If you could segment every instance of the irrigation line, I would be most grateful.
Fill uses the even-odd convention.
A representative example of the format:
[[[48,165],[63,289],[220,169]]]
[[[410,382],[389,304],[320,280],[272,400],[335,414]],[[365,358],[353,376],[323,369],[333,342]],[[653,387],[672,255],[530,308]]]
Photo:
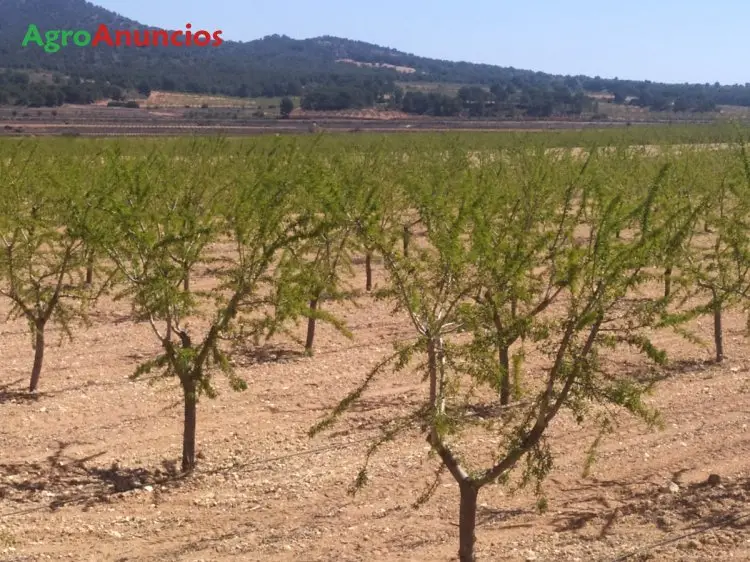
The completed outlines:
[[[640,554],[643,554],[659,547],[696,535],[701,534],[711,529],[724,527],[732,523],[736,523],[742,520],[750,517],[750,512],[726,516],[718,521],[712,523],[708,523],[695,530],[655,542],[651,544],[621,555],[611,560],[611,562],[621,562],[632,558]]]
[[[311,455],[332,450],[348,448],[348,447],[370,441],[375,437],[369,436],[367,437],[344,443],[337,443],[313,449],[305,450],[284,455],[253,460],[242,464],[237,464],[227,468],[219,468],[208,471],[202,472],[202,474],[214,474],[225,471],[228,469],[241,469],[302,456]]]

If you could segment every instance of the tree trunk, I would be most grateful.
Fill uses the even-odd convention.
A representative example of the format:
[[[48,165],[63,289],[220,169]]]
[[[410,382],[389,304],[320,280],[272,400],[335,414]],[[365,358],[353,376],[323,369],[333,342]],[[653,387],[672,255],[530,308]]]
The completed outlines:
[[[445,353],[444,342],[442,338],[438,338],[437,356],[438,378],[438,386],[439,398],[437,404],[437,412],[442,415],[445,411],[445,395],[444,391],[445,385]]]
[[[307,336],[306,341],[305,347],[306,353],[311,354],[313,346],[315,333],[316,323],[316,319],[312,315],[308,320]],[[310,308],[313,313],[318,309],[318,298],[315,298],[310,301]]]
[[[408,225],[403,225],[403,248],[404,256],[407,257],[409,256],[409,246],[411,237],[411,233]]]
[[[723,361],[724,357],[722,323],[722,304],[720,299],[718,299],[714,291],[713,307],[714,323],[714,334],[716,354],[716,362],[719,363]]]
[[[185,292],[189,292],[190,290],[190,273],[189,269],[184,272],[183,288]]]
[[[499,396],[501,405],[507,405],[510,401],[510,364],[509,354],[510,346],[505,340],[505,330],[497,308],[493,304],[493,320],[497,333],[497,343],[499,351],[499,362],[501,369],[500,391]],[[514,321],[516,319],[517,305],[516,299],[511,300],[511,315]],[[523,339],[524,335],[522,332],[521,336]]]
[[[184,417],[183,440],[182,465],[182,472],[191,472],[195,467],[196,432],[197,416],[197,395],[195,382],[191,379],[183,381],[184,403]]]
[[[670,296],[671,292],[672,271],[672,267],[670,266],[665,269],[664,276],[664,297],[667,298]]]
[[[37,389],[43,364],[45,341],[44,335],[45,325],[44,323],[38,323],[35,328],[36,332],[34,345],[35,353],[34,362],[31,375],[29,389],[30,392],[35,392]]]
[[[459,558],[460,562],[475,562],[475,557],[474,553],[476,518],[478,489],[469,481],[459,482],[460,496],[459,533]]]
[[[86,276],[85,280],[85,284],[88,288],[93,284],[93,279],[94,257],[94,252],[89,252],[87,260]]]
[[[371,260],[372,256],[371,252],[366,253],[365,261],[366,283],[366,291],[369,292],[372,290],[372,273]]]
[[[434,339],[430,337],[427,347],[428,361],[429,393],[429,398],[430,406],[437,409],[438,405],[438,362],[437,351]]]
[[[444,382],[445,370],[445,363],[444,346],[442,338],[430,336],[427,344],[429,389],[429,402],[434,411],[435,416],[443,414],[445,410]]]
[[[500,365],[503,372],[500,388],[500,401],[501,405],[505,405],[509,404],[511,391],[510,378],[509,353],[509,348],[506,346],[501,344],[499,354]]]

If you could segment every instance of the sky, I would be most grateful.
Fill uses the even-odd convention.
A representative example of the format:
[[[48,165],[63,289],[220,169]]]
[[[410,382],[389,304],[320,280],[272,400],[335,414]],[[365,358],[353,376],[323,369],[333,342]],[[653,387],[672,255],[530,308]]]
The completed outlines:
[[[247,41],[278,33],[299,39],[330,35],[369,42],[426,57],[482,63],[553,73],[668,82],[750,83],[750,35],[750,3],[745,0],[628,0],[624,1],[602,0],[475,0],[460,2],[453,0],[370,0],[284,0],[259,2],[251,0],[90,0],[99,5],[144,24],[180,30],[190,21],[194,29],[223,30],[223,39]]]

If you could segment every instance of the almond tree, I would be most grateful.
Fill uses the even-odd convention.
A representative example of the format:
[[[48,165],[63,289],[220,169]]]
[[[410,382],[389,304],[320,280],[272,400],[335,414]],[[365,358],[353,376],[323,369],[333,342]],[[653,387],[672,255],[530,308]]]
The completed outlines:
[[[678,290],[674,300],[679,296],[679,304],[683,306],[690,299],[708,297],[708,301],[671,315],[681,322],[703,314],[711,314],[713,318],[713,328],[715,360],[718,364],[725,358],[723,331],[723,310],[736,304],[746,304],[750,295],[750,180],[750,165],[744,144],[739,144],[719,155],[694,152],[690,156],[696,169],[702,174],[693,181],[691,197],[708,230],[700,233],[696,227],[691,232],[687,244],[688,251],[681,253],[681,274],[676,280]]]
[[[403,221],[406,210],[401,191],[394,187],[390,170],[396,157],[387,145],[383,144],[348,158],[337,160],[336,169],[340,177],[340,182],[347,195],[346,213],[348,220],[354,223],[356,237],[354,241],[355,245],[365,256],[365,291],[369,293],[374,287],[372,266],[375,249],[369,245],[367,237],[360,235],[376,225],[379,230],[391,229],[396,221]]]
[[[289,179],[294,159],[294,152],[277,153],[272,161],[263,154],[230,153],[222,157],[207,158],[199,143],[183,162],[156,154],[146,160],[124,161],[113,155],[111,185],[116,185],[105,213],[109,216],[109,235],[102,242],[102,246],[123,276],[125,287],[121,295],[129,297],[138,316],[148,321],[163,350],[159,356],[139,366],[134,377],[158,369],[163,375],[178,377],[184,400],[182,471],[190,471],[195,467],[197,405],[200,395],[216,396],[212,375],[219,370],[227,375],[232,389],[244,389],[246,384],[231,368],[229,352],[222,345],[240,319],[266,307],[270,301],[266,295],[275,282],[271,272],[280,251],[302,238],[307,217],[296,212],[296,187]],[[217,284],[201,291],[185,284],[187,274],[210,263],[214,266]],[[258,333],[269,328],[269,322],[247,323]]]
[[[425,227],[428,245],[407,257],[394,250],[393,237],[371,232],[390,277],[390,294],[410,319],[417,342],[402,344],[398,353],[370,373],[364,382],[311,430],[312,435],[329,426],[357,400],[389,361],[402,370],[414,356],[424,359],[416,368],[424,373],[428,386],[423,407],[386,425],[382,438],[373,444],[353,490],[367,482],[367,462],[381,444],[409,428],[419,428],[444,467],[459,484],[459,559],[473,561],[478,491],[491,483],[507,482],[515,468],[524,461],[523,481],[541,481],[552,467],[552,454],[545,435],[550,422],[565,408],[583,422],[591,404],[600,402],[618,405],[654,423],[656,416],[641,400],[646,387],[608,371],[601,352],[618,345],[629,345],[659,363],[666,357],[651,344],[643,330],[653,316],[642,300],[627,297],[650,277],[645,270],[654,251],[668,243],[668,226],[689,220],[688,210],[678,206],[674,213],[656,223],[649,221],[659,182],[644,186],[638,196],[625,198],[615,190],[596,188],[586,182],[558,187],[566,194],[555,214],[540,212],[538,220],[546,222],[528,229],[543,241],[549,233],[563,241],[550,245],[556,250],[546,256],[522,253],[520,266],[509,258],[499,283],[482,273],[481,263],[492,263],[487,253],[499,251],[492,243],[487,220],[480,212],[504,187],[486,179],[457,157],[433,165],[441,167],[434,175],[424,170],[425,184],[410,193]],[[506,301],[523,296],[524,285],[506,283],[516,269],[521,279],[533,272],[548,299],[555,302],[545,313],[526,316],[526,331],[544,367],[534,371],[529,389],[511,407],[487,408],[482,387],[497,390],[497,360],[492,347],[476,344],[496,327],[472,297],[479,290],[510,293]],[[498,438],[489,466],[478,459],[479,452],[462,445],[461,436],[483,430]],[[495,228],[525,229],[511,212],[492,216]],[[581,234],[576,206],[586,204],[587,230]],[[634,237],[617,237],[634,220],[640,229]],[[517,255],[512,245],[499,249],[508,258]],[[606,409],[600,423],[608,422]],[[554,182],[553,172],[544,181]],[[440,183],[430,181],[441,175]]]
[[[308,239],[295,251],[285,251],[277,268],[277,293],[275,302],[276,326],[292,338],[296,339],[288,325],[302,318],[307,318],[307,334],[304,343],[306,353],[312,355],[317,321],[324,321],[347,337],[353,337],[344,322],[322,306],[324,302],[346,302],[356,305],[357,294],[348,281],[353,273],[352,263],[356,253],[364,251],[366,255],[366,290],[372,290],[371,260],[373,249],[362,234],[372,227],[388,228],[402,217],[397,194],[391,187],[384,169],[384,157],[390,156],[380,147],[374,147],[365,154],[355,151],[343,150],[326,159],[314,156],[304,163],[304,169],[300,172],[306,180],[304,193],[300,195],[300,210],[305,209],[314,222],[316,235]]]
[[[0,155],[0,175],[3,179],[0,190],[0,295],[11,301],[10,317],[22,317],[28,322],[32,335],[34,359],[29,386],[30,393],[37,390],[43,366],[47,329],[50,322],[71,339],[73,323],[86,320],[86,312],[98,292],[90,285],[84,286],[82,282],[86,261],[86,235],[91,217],[90,192],[82,172],[92,167],[92,162],[71,161],[63,156],[37,154],[34,147],[18,146],[8,158]]]
[[[534,151],[525,146],[512,154],[519,171],[511,170],[505,165],[483,167],[480,182],[491,182],[502,186],[477,210],[475,219],[478,223],[473,243],[478,246],[477,268],[482,280],[483,289],[475,297],[474,317],[464,319],[472,325],[475,336],[473,344],[478,349],[495,348],[498,357],[497,383],[500,405],[509,405],[513,389],[517,398],[520,393],[520,365],[523,358],[523,349],[511,354],[512,345],[527,338],[534,317],[544,313],[564,289],[564,285],[549,285],[553,279],[546,270],[527,268],[530,263],[555,263],[555,258],[567,242],[566,229],[581,222],[586,206],[573,199],[579,194],[578,183],[589,178],[585,175],[592,155],[580,163],[568,152],[562,155],[552,154],[538,147]],[[551,169],[556,171],[558,183],[548,181]],[[491,326],[490,330],[482,331],[482,326]]]
[[[342,320],[323,309],[323,302],[351,300],[352,293],[346,285],[346,278],[352,275],[352,255],[356,247],[356,224],[351,215],[351,207],[358,201],[351,183],[341,181],[340,166],[346,165],[347,153],[336,155],[330,165],[318,158],[311,158],[306,161],[303,176],[308,179],[305,186],[306,211],[316,222],[316,236],[310,238],[296,251],[286,252],[280,265],[289,274],[279,280],[278,287],[286,292],[283,314],[291,319],[301,316],[307,317],[307,332],[304,344],[306,354],[312,355],[317,321],[321,320],[331,324],[344,335],[352,337]],[[301,293],[303,299],[295,300],[291,293]]]

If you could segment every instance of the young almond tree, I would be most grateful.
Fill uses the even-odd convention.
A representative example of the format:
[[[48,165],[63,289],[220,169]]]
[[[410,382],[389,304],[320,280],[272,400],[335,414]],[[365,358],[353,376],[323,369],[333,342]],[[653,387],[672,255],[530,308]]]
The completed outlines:
[[[353,290],[349,281],[353,273],[352,263],[354,254],[364,249],[366,253],[367,290],[372,290],[371,265],[372,250],[360,233],[371,227],[370,220],[380,216],[378,224],[381,228],[396,220],[400,213],[393,211],[399,203],[392,198],[383,169],[383,150],[377,147],[365,154],[357,151],[343,150],[324,159],[312,155],[304,164],[305,191],[300,197],[301,209],[305,209],[314,222],[316,235],[306,240],[296,252],[285,251],[277,269],[276,325],[294,339],[290,329],[285,329],[286,321],[307,317],[307,332],[304,344],[306,353],[312,355],[318,321],[326,322],[348,338],[352,336],[342,320],[322,307],[325,302],[347,302],[355,304],[357,291]],[[372,212],[377,206],[382,212]]]
[[[403,221],[405,212],[401,191],[393,187],[389,171],[398,155],[393,153],[386,144],[370,148],[366,153],[358,152],[336,160],[335,167],[340,179],[341,191],[346,194],[345,205],[347,220],[355,225],[355,248],[365,255],[365,291],[369,293],[374,289],[373,268],[374,248],[369,245],[367,238],[359,235],[373,227],[372,221],[378,222],[377,229],[391,229],[394,221]]]
[[[330,323],[340,332],[351,338],[351,334],[341,320],[323,309],[324,302],[351,300],[351,293],[345,279],[352,274],[352,253],[355,248],[355,236],[356,222],[351,218],[350,207],[358,200],[351,191],[352,185],[341,181],[340,166],[345,165],[348,154],[344,152],[343,159],[339,153],[330,164],[323,159],[312,157],[305,159],[303,177],[307,178],[304,197],[306,212],[315,219],[317,235],[307,240],[296,252],[286,252],[279,268],[288,274],[279,278],[278,287],[287,294],[280,296],[278,313],[291,318],[307,316],[307,332],[304,344],[306,354],[312,355],[318,319]],[[301,299],[294,299],[292,293],[297,293]],[[291,306],[304,303],[308,306]]]
[[[459,559],[473,561],[478,492],[491,483],[506,482],[523,460],[523,481],[540,481],[552,468],[552,454],[545,435],[551,421],[565,408],[582,422],[592,402],[619,405],[654,422],[656,416],[642,403],[643,386],[609,372],[601,352],[618,345],[629,345],[656,361],[665,360],[641,329],[652,314],[642,300],[627,297],[650,277],[645,271],[653,252],[666,243],[667,225],[688,220],[688,213],[678,206],[674,214],[653,224],[649,219],[660,182],[644,185],[637,197],[623,198],[616,190],[580,181],[572,187],[551,163],[547,174],[540,175],[538,189],[548,190],[544,183],[557,184],[563,193],[556,213],[539,213],[540,224],[518,224],[518,215],[495,213],[492,228],[529,229],[542,239],[549,233],[551,254],[518,253],[513,245],[493,246],[487,217],[481,210],[505,189],[454,155],[446,161],[434,163],[435,169],[421,169],[424,184],[408,188],[426,231],[427,244],[406,258],[395,250],[393,233],[373,233],[391,279],[391,295],[409,317],[418,341],[403,345],[394,359],[401,370],[417,355],[425,360],[416,368],[424,373],[427,385],[423,407],[387,425],[382,439],[372,445],[356,485],[365,484],[367,463],[380,444],[408,428],[419,427],[443,466],[459,485]],[[542,366],[531,375],[523,395],[510,407],[490,408],[497,390],[497,358],[494,347],[475,344],[495,328],[493,321],[473,298],[480,291],[518,291],[519,301],[524,291],[523,284],[507,284],[516,269],[521,279],[533,272],[554,303],[544,314],[526,315],[529,344]],[[362,395],[375,377],[383,371],[382,365],[310,431],[314,434],[328,426]],[[499,283],[482,273],[481,264],[495,263],[487,253],[503,253],[506,270]],[[462,441],[462,435],[472,435],[482,430],[484,439],[496,439],[493,449],[482,454]],[[635,236],[617,236],[635,221],[641,226]],[[579,225],[577,208],[586,201],[587,225]]]
[[[697,201],[697,208],[710,230],[700,233],[694,228],[688,241],[689,249],[684,254],[678,292],[684,304],[687,299],[708,297],[708,301],[691,308],[679,315],[682,320],[708,313],[712,315],[715,357],[717,363],[722,362],[725,356],[723,332],[723,310],[736,304],[746,304],[750,295],[750,192],[750,166],[744,145],[739,145],[721,153],[690,154],[691,161],[703,174],[694,181],[692,198]]]
[[[86,262],[86,234],[91,213],[86,182],[81,172],[93,164],[77,157],[72,161],[62,156],[38,155],[33,146],[20,146],[10,155],[0,154],[0,175],[3,179],[0,185],[0,295],[11,301],[11,317],[22,317],[28,322],[32,335],[34,359],[29,386],[30,393],[37,390],[43,366],[47,329],[51,322],[70,338],[73,324],[86,319],[86,311],[96,295],[93,286],[83,286],[82,277]]]
[[[520,340],[525,340],[534,317],[543,314],[562,292],[565,285],[549,283],[553,280],[545,269],[528,269],[529,263],[555,262],[556,255],[563,251],[568,241],[565,229],[580,222],[585,207],[574,201],[578,182],[584,179],[591,156],[579,163],[568,153],[563,155],[551,154],[541,146],[531,150],[525,147],[512,154],[517,170],[510,170],[507,165],[482,166],[480,181],[504,186],[476,210],[475,245],[482,250],[477,255],[477,269],[482,278],[483,289],[475,298],[474,313],[479,314],[471,323],[475,336],[473,345],[483,349],[495,348],[499,364],[497,383],[500,405],[510,404],[511,394],[520,395],[520,365],[523,358],[523,348],[512,354],[510,349]],[[543,180],[551,166],[569,171],[569,177],[562,180],[568,185],[563,189]],[[493,328],[482,333],[481,326]]]
[[[266,294],[273,288],[274,278],[271,272],[280,252],[302,238],[306,217],[295,211],[296,187],[288,175],[293,168],[294,154],[289,150],[277,152],[272,160],[265,154],[206,150],[199,144],[181,160],[156,153],[147,159],[131,162],[112,156],[112,175],[110,185],[116,185],[106,212],[110,221],[108,233],[101,244],[124,278],[123,296],[129,297],[138,316],[148,321],[163,350],[159,356],[139,366],[134,377],[156,369],[179,380],[184,400],[182,470],[188,472],[195,468],[196,448],[197,404],[201,395],[216,396],[212,375],[217,371],[225,372],[233,389],[245,389],[245,382],[233,372],[228,351],[222,345],[241,316],[263,309],[270,302]],[[217,283],[200,289],[185,283],[187,275],[211,263]],[[266,321],[254,325],[258,330],[269,328]]]
[[[302,268],[302,277],[307,280],[305,284],[310,295],[309,302],[307,333],[305,343],[305,352],[312,356],[317,319],[326,320],[333,324],[344,334],[351,335],[342,322],[322,309],[323,300],[341,300],[346,294],[341,277],[342,273],[351,273],[349,249],[348,247],[353,235],[354,225],[345,223],[336,227],[322,229],[318,239],[312,242],[315,247],[311,262]]]

